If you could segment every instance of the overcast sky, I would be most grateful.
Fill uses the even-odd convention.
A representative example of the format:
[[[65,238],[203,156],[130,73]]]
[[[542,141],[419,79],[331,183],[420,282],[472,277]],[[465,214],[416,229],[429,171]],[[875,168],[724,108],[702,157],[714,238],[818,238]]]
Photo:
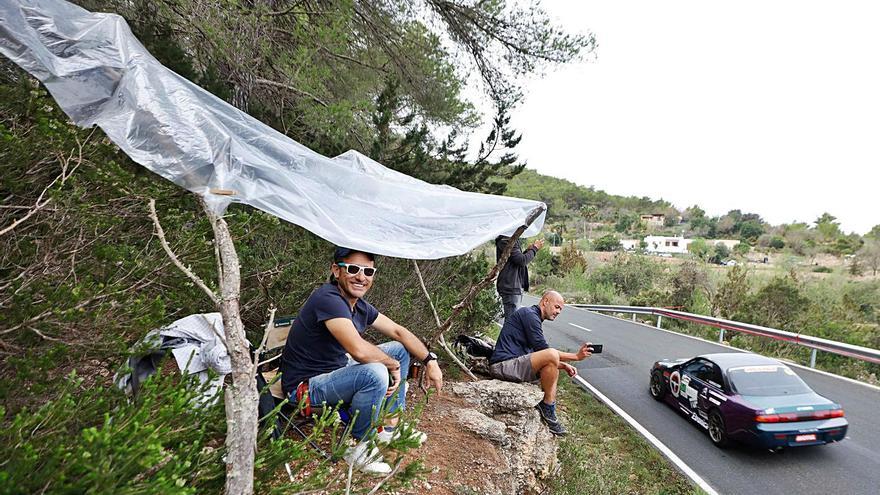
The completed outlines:
[[[880,27],[880,1],[741,0],[736,2],[680,1],[591,0],[587,1],[544,1],[544,8],[571,32],[595,32],[599,45],[595,60],[566,66],[527,84],[526,100],[513,115],[513,124],[525,134],[518,153],[537,171],[616,194],[666,199],[681,208],[697,203],[714,217],[735,208],[759,214],[770,223],[812,222],[825,211],[837,216],[844,231],[864,233],[880,222]]]

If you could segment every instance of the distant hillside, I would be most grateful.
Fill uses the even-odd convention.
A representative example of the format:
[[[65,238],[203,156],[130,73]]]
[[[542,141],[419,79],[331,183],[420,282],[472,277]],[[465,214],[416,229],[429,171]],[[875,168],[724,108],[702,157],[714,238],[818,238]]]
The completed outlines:
[[[580,218],[580,211],[583,206],[591,205],[597,208],[596,221],[608,221],[616,219],[621,213],[665,213],[675,211],[671,204],[664,200],[654,200],[648,197],[622,196],[610,194],[592,187],[584,187],[567,180],[541,174],[531,169],[526,169],[508,182],[506,195],[543,201],[548,205],[548,216],[550,221],[554,222],[575,217]]]
[[[811,223],[771,225],[757,213],[746,212],[736,209],[719,216],[709,216],[697,204],[679,211],[667,201],[641,197],[613,195],[591,187],[580,186],[570,181],[541,174],[531,169],[526,169],[508,181],[506,195],[542,201],[548,205],[548,230],[565,238],[594,238],[610,233],[616,237],[631,237],[640,238],[648,234],[681,235],[690,238],[716,239],[721,238],[738,239],[764,251],[786,251],[796,255],[811,257],[818,253],[828,253],[836,256],[859,255],[852,269],[854,274],[869,269],[873,274],[880,270],[880,224],[863,237],[856,234],[845,234],[840,228],[840,224],[832,214],[825,213]],[[640,216],[646,214],[662,214],[658,221],[662,224],[648,224]]]

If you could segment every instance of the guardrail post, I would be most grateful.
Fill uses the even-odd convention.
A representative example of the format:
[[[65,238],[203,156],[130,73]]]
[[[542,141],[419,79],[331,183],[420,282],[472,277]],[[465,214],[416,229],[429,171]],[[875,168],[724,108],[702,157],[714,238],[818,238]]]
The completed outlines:
[[[657,328],[661,328],[662,315],[657,315],[656,329]]]
[[[721,343],[724,341],[725,328],[720,328],[719,334],[719,338],[718,342]]]
[[[636,313],[633,313],[631,319],[634,323],[636,320]]]
[[[817,349],[814,348],[811,350],[810,365],[811,368],[815,368],[817,352]]]

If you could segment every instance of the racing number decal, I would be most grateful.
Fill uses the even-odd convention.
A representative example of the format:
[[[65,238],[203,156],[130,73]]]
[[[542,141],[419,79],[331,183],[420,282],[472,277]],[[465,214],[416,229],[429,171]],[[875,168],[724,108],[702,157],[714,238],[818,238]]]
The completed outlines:
[[[678,371],[675,371],[670,375],[669,380],[670,390],[673,396],[677,397],[679,393],[681,377]]]

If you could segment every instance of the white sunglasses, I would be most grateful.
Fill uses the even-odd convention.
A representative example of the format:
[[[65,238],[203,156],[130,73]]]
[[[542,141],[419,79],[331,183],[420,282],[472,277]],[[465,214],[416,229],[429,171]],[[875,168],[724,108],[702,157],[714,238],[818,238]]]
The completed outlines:
[[[366,277],[373,277],[377,269],[374,267],[368,267],[355,264],[348,263],[342,262],[337,262],[336,265],[340,267],[345,268],[346,272],[351,275],[358,275],[362,270]]]

